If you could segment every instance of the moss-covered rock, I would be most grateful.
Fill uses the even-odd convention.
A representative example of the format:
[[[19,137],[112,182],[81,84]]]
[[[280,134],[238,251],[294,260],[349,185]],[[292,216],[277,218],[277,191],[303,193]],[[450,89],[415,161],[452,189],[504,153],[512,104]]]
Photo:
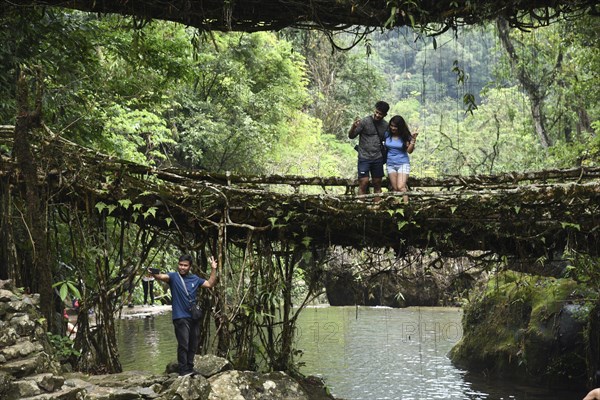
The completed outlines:
[[[527,275],[509,271],[498,274],[490,280],[483,294],[464,308],[463,320],[464,337],[451,351],[450,357],[457,366],[473,371],[539,382],[584,383],[586,378],[586,342],[584,333],[592,303],[596,301],[597,293],[571,280]]]

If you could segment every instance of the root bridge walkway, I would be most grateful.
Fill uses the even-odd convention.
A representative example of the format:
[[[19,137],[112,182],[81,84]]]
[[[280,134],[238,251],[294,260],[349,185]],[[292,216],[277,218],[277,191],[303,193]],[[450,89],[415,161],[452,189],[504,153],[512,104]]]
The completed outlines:
[[[244,240],[249,232],[269,236],[272,240],[292,242],[306,246],[390,247],[397,250],[409,247],[434,250],[445,256],[459,256],[471,251],[489,251],[500,255],[536,257],[568,248],[598,255],[600,208],[600,167],[482,176],[451,176],[440,179],[410,178],[410,203],[404,204],[401,196],[384,192],[379,203],[374,203],[372,197],[358,199],[354,194],[357,181],[337,178],[310,178],[291,176],[237,176],[173,168],[157,169],[113,158],[82,147],[46,132],[35,148],[39,182],[49,192],[52,204],[72,204],[80,209],[93,208],[109,215],[162,229],[209,235],[226,226],[228,240]],[[14,190],[20,190],[23,184],[18,166],[7,152],[0,160],[0,181]],[[0,143],[10,148],[14,127],[0,127]]]

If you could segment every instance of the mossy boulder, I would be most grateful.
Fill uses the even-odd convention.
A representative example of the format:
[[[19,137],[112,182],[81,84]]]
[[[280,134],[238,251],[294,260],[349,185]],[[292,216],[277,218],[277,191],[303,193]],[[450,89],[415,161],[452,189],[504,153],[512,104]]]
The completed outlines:
[[[553,382],[583,384],[586,379],[586,345],[585,332],[589,315],[598,293],[570,279],[533,276],[508,271],[499,274],[490,280],[483,293],[464,308],[463,323],[464,336],[450,352],[450,357],[457,366],[472,371],[542,383]]]

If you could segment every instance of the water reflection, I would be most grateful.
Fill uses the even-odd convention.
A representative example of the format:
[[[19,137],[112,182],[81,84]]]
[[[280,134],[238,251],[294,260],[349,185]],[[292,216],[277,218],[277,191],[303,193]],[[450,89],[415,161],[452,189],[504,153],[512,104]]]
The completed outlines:
[[[413,400],[439,399],[475,400],[484,399],[491,400],[504,399],[527,400],[558,400],[578,398],[560,391],[516,386],[510,383],[477,381],[476,383],[466,378],[466,372],[453,367],[446,355],[452,347],[462,337],[461,310],[454,308],[417,308],[401,309],[356,307],[317,307],[307,309],[301,314],[298,324],[298,347],[304,351],[302,372],[324,377],[333,394],[344,399],[390,399]]]
[[[301,371],[306,374],[322,376],[335,396],[345,399],[373,400],[378,399],[411,400],[446,399],[459,400],[502,400],[506,399],[523,400],[551,400],[580,399],[586,394],[516,385],[512,382],[486,381],[469,375],[453,366],[446,355],[462,335],[461,310],[454,308],[416,308],[402,309],[355,307],[317,307],[304,310],[298,320],[297,347],[303,351]],[[142,370],[161,374],[168,363],[175,360],[176,344],[170,313],[147,318],[120,321],[118,337],[122,365],[125,370]]]
[[[446,355],[454,343],[461,337],[460,310],[444,308],[414,309],[366,308],[328,308],[310,308],[301,314],[299,325],[305,328],[299,332],[298,347],[304,351],[302,372],[324,376],[334,395],[348,399],[440,399],[459,398],[484,399],[487,395],[473,391],[462,379],[463,372],[452,367]]]
[[[141,370],[156,373],[163,373],[167,364],[176,359],[176,349],[177,345],[172,324],[171,313],[161,315],[149,316],[144,318],[126,319],[120,320],[118,326],[118,345],[122,366],[125,371],[132,370]]]

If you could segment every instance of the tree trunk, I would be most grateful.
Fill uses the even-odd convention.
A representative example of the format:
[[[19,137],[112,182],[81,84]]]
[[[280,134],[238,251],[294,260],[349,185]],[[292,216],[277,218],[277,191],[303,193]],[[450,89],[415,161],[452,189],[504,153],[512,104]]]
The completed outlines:
[[[230,312],[231,308],[229,304],[227,293],[228,285],[228,275],[225,270],[225,248],[227,241],[227,232],[226,221],[228,210],[226,206],[223,210],[221,221],[216,240],[215,247],[218,258],[217,262],[219,262],[221,267],[218,284],[215,290],[216,295],[214,299],[215,319],[217,326],[217,335],[218,339],[217,348],[217,355],[225,358],[229,351],[231,339],[230,324]]]
[[[3,177],[0,186],[0,279],[5,280],[15,276],[15,270],[17,263],[14,254],[14,250],[13,231],[11,222],[12,218],[11,193],[9,179],[8,177]],[[0,160],[0,167],[2,170],[6,170],[1,164]]]
[[[31,274],[21,274],[32,276],[25,282],[20,282],[32,292],[40,293],[40,303],[42,314],[47,320],[49,330],[55,332],[51,323],[54,319],[53,310],[54,299],[52,293],[52,273],[48,255],[46,220],[47,212],[47,203],[44,192],[38,181],[38,168],[31,148],[30,137],[32,130],[41,127],[42,82],[41,73],[37,74],[36,79],[37,85],[34,111],[30,111],[28,84],[24,72],[21,71],[18,79],[16,96],[18,111],[14,133],[14,143],[13,152],[25,186],[25,207],[24,220],[29,236],[32,252]]]
[[[528,92],[531,105],[531,112],[534,125],[536,133],[540,141],[540,144],[545,148],[549,148],[552,144],[545,127],[544,121],[543,106],[543,102],[535,92],[536,91],[525,90]]]
[[[292,294],[294,270],[298,260],[302,257],[302,253],[296,245],[293,250],[288,249],[289,244],[284,244],[285,248],[284,255],[278,257],[278,264],[283,282],[282,288],[283,306],[281,342],[278,359],[273,369],[284,371],[288,371],[292,370],[292,361],[293,345],[295,326],[295,320],[291,315],[292,305]]]
[[[541,89],[541,85],[532,79],[521,63],[516,51],[513,43],[510,37],[510,29],[507,21],[502,18],[497,18],[496,24],[500,40],[507,53],[511,67],[515,69],[519,82],[527,94],[530,101],[532,118],[534,123],[535,130],[541,144],[544,148],[548,148],[553,144],[545,127],[544,102],[545,96]]]
[[[595,132],[592,128],[590,119],[586,109],[583,105],[579,105],[576,109],[578,117],[577,129],[577,133],[580,138],[582,133],[583,132],[589,132],[593,134]]]

